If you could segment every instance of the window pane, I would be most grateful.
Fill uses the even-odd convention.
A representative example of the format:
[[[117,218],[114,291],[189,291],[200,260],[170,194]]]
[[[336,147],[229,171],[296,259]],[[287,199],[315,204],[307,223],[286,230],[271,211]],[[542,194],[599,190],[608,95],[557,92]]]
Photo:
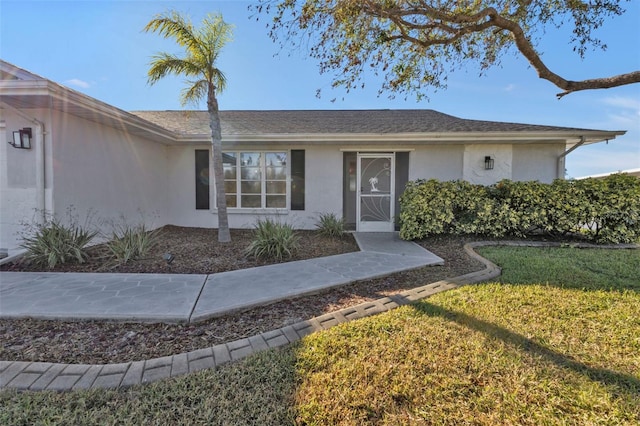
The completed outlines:
[[[241,170],[241,179],[244,180],[249,180],[260,181],[261,179],[261,171],[259,167],[242,167]]]
[[[266,190],[267,194],[286,194],[286,182],[280,181],[267,181],[266,186]]]
[[[240,156],[241,162],[241,166],[260,166],[261,153],[241,153]]]
[[[267,179],[271,179],[286,180],[286,167],[267,167],[266,170],[266,177]]]
[[[286,196],[282,195],[268,195],[266,198],[267,205],[265,206],[268,208],[285,208],[286,206]]]
[[[226,165],[226,164],[222,167],[224,167],[224,178],[227,179],[236,179],[237,174],[236,167],[234,166]]]
[[[261,206],[261,196],[259,195],[242,195],[241,198],[241,207],[246,208],[260,208]]]
[[[230,180],[232,181],[225,180],[224,185],[226,194],[235,194],[237,190],[236,181],[234,180]]]
[[[287,156],[288,155],[284,152],[278,152],[274,153],[266,153],[266,165],[267,167],[276,166],[286,166]]]
[[[236,179],[237,174],[236,167],[236,153],[223,153],[223,161],[224,179]]]
[[[241,193],[244,194],[260,194],[261,192],[261,182],[257,181],[256,182],[252,181],[245,181],[241,182]]]
[[[227,195],[226,197],[227,207],[231,207],[232,208],[237,207],[237,199],[236,195]]]

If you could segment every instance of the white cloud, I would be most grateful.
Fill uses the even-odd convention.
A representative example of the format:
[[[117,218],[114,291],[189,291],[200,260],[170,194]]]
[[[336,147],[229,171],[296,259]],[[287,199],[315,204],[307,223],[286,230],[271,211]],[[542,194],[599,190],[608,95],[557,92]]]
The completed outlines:
[[[517,85],[510,83],[512,84],[508,84],[504,89],[504,91],[509,92],[515,90],[516,86]]]
[[[79,87],[85,89],[91,87],[91,83],[78,79],[74,78],[72,79],[64,81],[67,85]]]
[[[603,102],[608,105],[618,107],[624,109],[629,109],[634,111],[636,115],[640,115],[640,100],[635,98],[618,96],[613,97],[607,97],[603,99]]]
[[[608,118],[614,123],[629,127],[637,127],[640,122],[640,99],[629,97],[616,96],[614,97],[607,97],[602,100],[603,103],[611,107],[616,110],[608,112]]]

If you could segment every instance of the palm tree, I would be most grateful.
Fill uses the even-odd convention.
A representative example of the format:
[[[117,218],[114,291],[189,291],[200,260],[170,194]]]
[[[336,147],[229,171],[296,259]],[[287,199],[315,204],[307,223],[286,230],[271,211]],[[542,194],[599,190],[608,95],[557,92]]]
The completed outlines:
[[[232,36],[232,26],[224,22],[221,14],[211,14],[204,18],[200,28],[194,28],[189,19],[182,16],[177,11],[170,11],[154,17],[144,28],[144,32],[156,32],[165,38],[174,39],[178,45],[185,49],[186,55],[182,57],[167,53],[161,52],[153,56],[148,73],[148,82],[152,85],[167,75],[183,75],[187,77],[188,86],[183,89],[180,99],[183,106],[189,103],[196,103],[206,96],[210,123],[212,146],[212,154],[218,217],[218,242],[231,242],[227,213],[226,196],[224,186],[221,133],[218,103],[216,94],[225,88],[226,79],[223,73],[215,66],[222,49]]]

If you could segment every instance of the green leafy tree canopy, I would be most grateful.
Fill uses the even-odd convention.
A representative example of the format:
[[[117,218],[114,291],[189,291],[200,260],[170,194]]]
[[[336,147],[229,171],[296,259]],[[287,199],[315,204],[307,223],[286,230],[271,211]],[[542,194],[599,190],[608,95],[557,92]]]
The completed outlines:
[[[285,46],[310,48],[310,55],[319,60],[321,73],[332,72],[335,76],[332,85],[344,87],[347,91],[364,85],[363,72],[370,70],[384,79],[379,93],[415,93],[419,98],[424,97],[427,88],[445,88],[449,72],[475,62],[482,72],[499,63],[504,54],[517,49],[537,72],[540,78],[548,80],[562,90],[558,98],[577,91],[608,88],[640,82],[640,71],[577,81],[573,81],[554,72],[545,63],[537,46],[547,30],[568,26],[572,28],[571,45],[581,58],[592,48],[606,49],[606,44],[594,34],[608,19],[624,14],[623,3],[630,0],[330,0],[259,0],[254,9],[258,14],[273,15],[269,25],[271,38]],[[630,51],[638,51],[637,38],[628,37]]]

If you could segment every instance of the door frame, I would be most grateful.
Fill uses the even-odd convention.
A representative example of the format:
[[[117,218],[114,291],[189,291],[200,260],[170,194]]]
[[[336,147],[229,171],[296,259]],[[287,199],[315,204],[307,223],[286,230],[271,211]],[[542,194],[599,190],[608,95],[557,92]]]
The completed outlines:
[[[395,222],[394,218],[395,214],[395,152],[357,152],[356,191],[356,232],[393,232],[395,229]],[[389,201],[389,214],[390,216],[388,221],[361,221],[362,184],[361,167],[362,159],[366,158],[384,158],[390,160],[390,193],[382,195],[378,197],[388,197]],[[365,197],[373,197],[369,194],[366,194]]]

